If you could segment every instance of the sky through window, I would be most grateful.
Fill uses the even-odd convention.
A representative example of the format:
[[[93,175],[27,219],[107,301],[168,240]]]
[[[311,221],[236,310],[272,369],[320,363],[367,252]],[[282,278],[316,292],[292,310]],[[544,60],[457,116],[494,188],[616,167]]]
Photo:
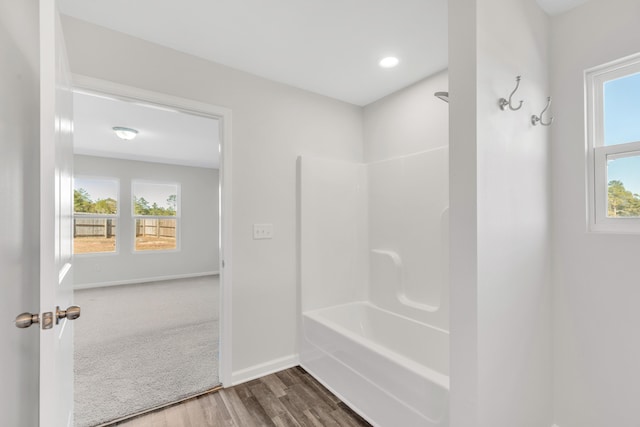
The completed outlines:
[[[640,73],[609,81],[604,84],[604,145],[606,146],[640,141]],[[640,194],[640,155],[608,162],[607,175],[608,181],[617,180],[623,182],[626,189],[636,194]]]

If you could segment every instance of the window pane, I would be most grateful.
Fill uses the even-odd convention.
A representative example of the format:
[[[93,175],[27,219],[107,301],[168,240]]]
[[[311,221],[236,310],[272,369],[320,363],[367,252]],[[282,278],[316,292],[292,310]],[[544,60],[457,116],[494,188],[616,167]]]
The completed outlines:
[[[178,186],[174,184],[146,183],[145,182],[133,182],[134,211],[134,215],[167,216],[177,216],[178,212]]]
[[[135,250],[139,251],[154,250],[169,250],[176,249],[176,219],[138,218],[136,221],[136,227]]]
[[[612,145],[640,141],[640,92],[640,73],[638,73],[614,80],[609,81],[604,84],[604,145]]]
[[[84,218],[75,215],[73,228],[74,236],[74,254],[101,253],[116,252],[116,232],[117,220],[110,218]]]
[[[117,205],[118,183],[116,180],[89,178],[74,177],[74,213],[117,214]]]
[[[607,217],[640,217],[640,155],[634,156],[608,159],[607,164],[608,200]]]

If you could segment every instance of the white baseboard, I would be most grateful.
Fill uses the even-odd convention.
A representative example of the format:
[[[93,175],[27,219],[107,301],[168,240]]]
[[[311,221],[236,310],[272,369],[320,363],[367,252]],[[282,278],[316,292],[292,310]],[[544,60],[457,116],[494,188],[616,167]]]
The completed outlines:
[[[74,290],[88,289],[104,287],[125,285],[160,281],[181,279],[199,277],[214,275],[218,275],[220,271],[211,271],[209,272],[191,273],[187,274],[164,276],[151,277],[145,278],[131,279],[116,281],[82,284],[78,284],[74,285]]]
[[[233,386],[259,378],[267,375],[293,367],[299,365],[299,358],[297,354],[291,355],[276,359],[270,361],[237,371],[233,372],[231,376],[231,386]]]

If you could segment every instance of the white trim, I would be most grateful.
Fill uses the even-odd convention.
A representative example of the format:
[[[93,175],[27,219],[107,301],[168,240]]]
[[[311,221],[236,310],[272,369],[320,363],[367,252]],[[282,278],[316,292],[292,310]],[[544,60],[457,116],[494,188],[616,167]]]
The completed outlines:
[[[77,74],[72,74],[72,78],[74,90],[85,91],[95,94],[96,92],[108,97],[110,96],[116,99],[122,99],[126,101],[135,100],[158,105],[164,107],[174,108],[178,110],[198,115],[211,116],[218,118],[225,118],[231,114],[231,110],[227,108],[179,97],[120,84],[113,82]]]
[[[173,275],[149,277],[134,279],[130,279],[115,281],[100,282],[94,283],[78,284],[74,285],[74,290],[78,290],[125,285],[145,283],[151,282],[173,280],[208,276],[211,275],[219,275],[219,271],[211,271],[209,272],[192,273]]]
[[[220,381],[224,387],[232,382],[232,265],[232,179],[232,110],[227,108],[161,93],[142,89],[82,75],[72,74],[73,88],[128,100],[135,100],[177,109],[184,112],[216,118],[220,120],[220,191],[220,279],[221,283],[220,290]]]
[[[640,73],[640,54],[636,54],[589,69],[585,71],[586,159],[587,181],[587,221],[589,231],[594,232],[621,233],[640,233],[640,219],[619,217],[613,218],[607,216],[608,206],[608,193],[607,160],[637,155],[640,149],[640,142],[632,142],[607,146],[604,145],[604,84],[609,81]]]
[[[299,365],[299,357],[296,353],[291,355],[279,358],[243,369],[236,372],[233,371],[231,385],[233,386],[259,378],[277,372],[294,367]]]

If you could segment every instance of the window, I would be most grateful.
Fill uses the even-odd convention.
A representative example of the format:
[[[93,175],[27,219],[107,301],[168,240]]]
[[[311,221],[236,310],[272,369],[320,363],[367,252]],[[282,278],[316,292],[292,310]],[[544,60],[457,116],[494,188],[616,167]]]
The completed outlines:
[[[590,226],[593,231],[640,232],[640,54],[631,57],[587,71],[586,75],[587,97],[587,133],[589,144],[588,157]]]
[[[118,188],[119,184],[116,179],[106,178],[74,177],[73,183],[74,193],[73,236],[73,254],[111,253],[115,253],[117,249],[117,243],[116,236],[118,212]]]
[[[144,181],[133,181],[132,185],[133,203],[133,216],[135,224],[135,242],[134,247],[135,251],[178,250],[178,225],[179,211],[179,185]]]

